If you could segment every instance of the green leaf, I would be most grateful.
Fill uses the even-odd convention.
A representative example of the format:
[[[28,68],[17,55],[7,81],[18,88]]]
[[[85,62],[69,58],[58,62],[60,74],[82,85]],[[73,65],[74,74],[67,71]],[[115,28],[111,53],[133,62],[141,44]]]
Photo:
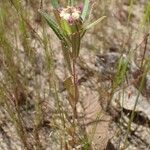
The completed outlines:
[[[72,74],[71,60],[71,56],[70,51],[68,46],[66,46],[63,42],[62,44],[62,49],[64,58],[67,66],[70,73]]]
[[[83,21],[84,21],[87,15],[89,8],[89,0],[85,0],[84,3],[83,11],[82,12],[81,17]]]
[[[119,85],[120,87],[120,85],[122,82],[124,80],[128,65],[128,61],[126,61],[123,57],[123,55],[119,60],[117,66],[117,72],[114,80],[113,89],[117,88]]]
[[[65,79],[64,84],[66,89],[70,94],[71,92],[73,96],[74,92],[72,92],[73,82],[72,83],[72,79],[73,78],[69,77]]]
[[[40,12],[40,13],[44,18],[46,20],[48,24],[57,36],[60,40],[64,40],[65,38],[58,26],[57,24],[48,14],[41,11]]]
[[[66,78],[64,82],[64,86],[65,86],[67,91],[69,95],[69,96],[68,100],[72,108],[75,108],[77,101],[76,103],[75,96],[75,86],[74,85],[71,77],[67,77],[69,78]]]
[[[51,1],[53,8],[57,9],[59,7],[58,0],[51,0]]]
[[[99,23],[105,18],[107,17],[105,16],[104,16],[100,18],[94,22],[90,24],[85,27],[84,26],[84,30],[87,30]]]
[[[70,35],[72,32],[70,26],[66,20],[62,19],[61,22],[61,26],[65,33],[65,34]]]

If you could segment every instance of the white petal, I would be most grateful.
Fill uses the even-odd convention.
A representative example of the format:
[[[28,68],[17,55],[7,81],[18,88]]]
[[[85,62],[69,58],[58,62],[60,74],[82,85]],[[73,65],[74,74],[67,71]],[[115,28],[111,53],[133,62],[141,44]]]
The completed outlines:
[[[62,10],[60,13],[60,17],[63,17],[65,15],[65,11]]]
[[[71,15],[69,13],[65,13],[62,17],[66,20],[70,20],[69,19]]]
[[[76,12],[72,13],[73,20],[74,19],[76,19],[74,20],[79,19],[80,15],[78,12]]]

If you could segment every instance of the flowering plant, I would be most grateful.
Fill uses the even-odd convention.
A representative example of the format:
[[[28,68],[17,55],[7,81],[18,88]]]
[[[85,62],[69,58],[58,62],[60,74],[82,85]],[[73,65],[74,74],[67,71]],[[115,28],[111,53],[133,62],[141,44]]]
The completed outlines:
[[[45,19],[50,27],[54,32],[57,36],[61,42],[62,48],[63,53],[66,64],[70,73],[70,76],[65,79],[64,84],[68,93],[68,99],[69,103],[72,108],[73,112],[73,123],[75,124],[76,120],[78,119],[78,115],[76,107],[79,98],[78,85],[78,81],[76,69],[76,59],[77,59],[79,55],[80,47],[81,40],[87,30],[101,21],[106,17],[104,16],[92,23],[87,25],[87,23],[88,19],[86,19],[89,12],[90,0],[84,0],[84,4],[82,8],[82,6],[76,6],[74,0],[68,0],[66,6],[61,7],[58,0],[51,0],[51,2],[53,6],[53,10],[55,19],[54,19],[47,14],[47,13],[40,11],[41,14]],[[72,134],[73,138],[75,134],[75,128],[74,129]],[[74,124],[73,126],[74,128],[76,126]]]
[[[82,38],[86,31],[94,25],[98,23],[104,19],[106,17],[104,16],[102,17],[93,23],[86,26],[86,18],[89,12],[89,8],[90,0],[84,0],[84,4],[82,8],[82,6],[75,6],[74,0],[68,0],[68,6],[62,7],[60,5],[58,1],[59,0],[52,0],[51,2],[53,6],[53,11],[55,16],[55,20],[52,19],[49,15],[44,12],[40,11],[41,15],[44,17],[51,28],[55,33],[59,39],[60,39],[64,46],[68,48],[69,49],[71,48],[72,50],[67,52],[69,57],[69,55],[74,59],[78,57],[79,53],[80,46],[80,42]]]

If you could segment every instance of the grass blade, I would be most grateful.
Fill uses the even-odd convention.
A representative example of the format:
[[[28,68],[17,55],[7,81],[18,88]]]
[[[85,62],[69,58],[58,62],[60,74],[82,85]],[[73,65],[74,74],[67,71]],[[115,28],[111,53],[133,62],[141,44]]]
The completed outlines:
[[[84,29],[87,30],[99,23],[105,18],[107,17],[105,16],[104,16],[100,18],[94,22],[86,26]]]
[[[143,22],[144,25],[150,21],[150,2],[146,5],[145,12]]]
[[[87,15],[89,7],[89,0],[85,0],[84,3],[83,11],[82,12],[81,17],[83,20],[84,21]]]

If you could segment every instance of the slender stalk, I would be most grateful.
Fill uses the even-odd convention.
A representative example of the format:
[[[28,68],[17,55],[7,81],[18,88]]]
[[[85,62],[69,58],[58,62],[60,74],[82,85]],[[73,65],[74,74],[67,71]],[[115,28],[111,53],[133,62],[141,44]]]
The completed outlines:
[[[128,140],[128,137],[130,133],[131,127],[131,125],[135,116],[135,114],[136,106],[137,106],[140,95],[141,92],[143,88],[146,75],[147,71],[147,69],[146,67],[143,75],[143,76],[141,80],[139,91],[137,95],[133,109],[131,115],[131,117],[128,123],[127,130],[124,143],[123,147],[120,149],[122,150],[126,149],[127,144]]]
[[[75,98],[75,104],[73,112],[74,114],[74,119],[77,119],[78,118],[76,105],[78,101],[78,84],[77,86],[78,83],[77,82],[78,78],[77,80],[76,66],[76,59],[73,59],[73,80],[75,91],[75,95],[74,100]]]
[[[144,40],[145,40],[144,52],[142,57],[141,66],[140,64],[140,69],[142,69],[144,61],[144,60],[146,53],[147,49],[147,45],[148,41],[149,33],[145,36]]]

